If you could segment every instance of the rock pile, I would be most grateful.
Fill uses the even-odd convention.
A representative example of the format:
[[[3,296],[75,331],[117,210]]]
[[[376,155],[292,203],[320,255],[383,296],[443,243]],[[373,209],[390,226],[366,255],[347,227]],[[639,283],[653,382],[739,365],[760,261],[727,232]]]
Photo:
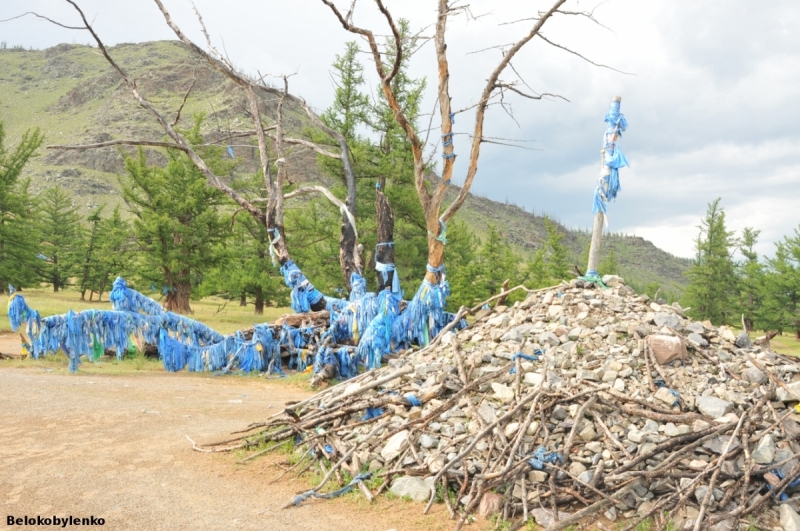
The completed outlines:
[[[520,526],[532,516],[549,530],[563,529],[579,521],[628,519],[623,528],[629,531],[645,518],[653,518],[658,529],[736,529],[739,521],[786,500],[800,483],[800,417],[794,409],[800,400],[800,362],[757,345],[725,328],[690,320],[678,304],[660,305],[634,293],[619,277],[606,277],[608,290],[580,281],[530,293],[523,302],[477,311],[473,325],[457,334],[446,332],[429,347],[407,353],[383,367],[329,388],[306,401],[292,405],[266,422],[255,424],[229,448],[247,447],[267,441],[294,440],[302,459],[292,471],[318,466],[327,474],[316,493],[334,474],[344,486],[343,470],[368,498],[389,488],[402,496],[433,501],[444,501],[460,527],[473,512],[496,513]],[[362,481],[371,473],[383,480],[372,491]],[[293,501],[299,505],[309,493]]]

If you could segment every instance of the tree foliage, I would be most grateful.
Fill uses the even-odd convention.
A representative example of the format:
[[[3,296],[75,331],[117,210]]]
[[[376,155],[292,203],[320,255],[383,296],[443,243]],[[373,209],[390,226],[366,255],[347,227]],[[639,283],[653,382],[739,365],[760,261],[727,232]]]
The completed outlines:
[[[26,132],[14,150],[9,150],[5,145],[6,137],[3,123],[0,121],[0,293],[4,292],[10,284],[19,287],[31,286],[37,279],[34,268],[37,264],[37,246],[39,240],[35,231],[34,218],[37,214],[35,204],[29,190],[30,180],[20,180],[21,172],[43,141],[43,136],[38,129]]]
[[[70,193],[56,185],[43,191],[39,198],[38,235],[40,239],[39,254],[40,261],[35,268],[41,281],[52,285],[53,291],[57,292],[69,282],[70,278],[78,273],[81,261],[80,255],[83,248],[83,227],[81,223],[81,217]]]

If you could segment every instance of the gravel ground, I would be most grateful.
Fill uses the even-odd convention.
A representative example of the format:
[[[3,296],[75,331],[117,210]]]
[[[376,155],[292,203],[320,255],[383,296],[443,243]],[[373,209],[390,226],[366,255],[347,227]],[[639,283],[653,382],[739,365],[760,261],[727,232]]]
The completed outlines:
[[[255,460],[247,465],[236,465],[234,455],[192,452],[186,434],[199,443],[222,439],[230,433],[279,410],[285,401],[304,399],[309,393],[287,385],[271,384],[258,379],[187,374],[138,373],[119,375],[71,375],[62,369],[4,367],[0,361],[0,516],[6,526],[8,516],[92,516],[106,519],[103,529],[126,530],[319,530],[454,529],[443,505],[437,505],[429,516],[422,517],[423,504],[383,498],[371,506],[361,498],[350,497],[327,501],[313,500],[298,508],[280,509],[296,492],[309,488],[308,480],[286,480],[270,483],[281,471],[275,466],[278,456]]]

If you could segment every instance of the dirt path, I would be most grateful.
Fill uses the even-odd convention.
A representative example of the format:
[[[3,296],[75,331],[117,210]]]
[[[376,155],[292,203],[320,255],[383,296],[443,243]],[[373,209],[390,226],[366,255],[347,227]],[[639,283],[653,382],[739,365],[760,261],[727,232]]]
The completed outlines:
[[[307,394],[293,387],[247,378],[183,374],[73,375],[38,368],[11,368],[0,365],[0,515],[5,526],[7,516],[93,516],[105,518],[105,530],[319,530],[454,529],[443,506],[437,505],[433,516],[422,517],[422,504],[383,499],[371,506],[361,499],[314,500],[298,508],[280,509],[296,492],[309,488],[306,480],[293,480],[270,484],[280,471],[272,463],[276,458],[258,459],[248,465],[236,465],[230,454],[205,454],[191,451],[185,433],[198,442],[222,439],[230,432],[277,411],[285,401],[303,399]]]

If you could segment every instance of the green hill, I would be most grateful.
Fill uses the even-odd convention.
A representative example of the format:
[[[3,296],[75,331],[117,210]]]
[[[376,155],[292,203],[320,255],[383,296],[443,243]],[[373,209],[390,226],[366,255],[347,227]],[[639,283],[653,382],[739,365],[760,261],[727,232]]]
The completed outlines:
[[[46,50],[0,49],[0,115],[11,143],[29,128],[40,127],[46,136],[46,144],[84,144],[116,139],[138,139],[161,140],[165,136],[155,120],[132,99],[128,90],[95,47],[63,44]],[[239,161],[238,172],[256,172],[258,166],[256,149],[233,133],[251,128],[245,113],[246,103],[242,91],[175,40],[137,44],[121,44],[110,49],[111,54],[135,78],[140,92],[168,117],[174,119],[190,85],[192,89],[177,125],[188,129],[195,113],[205,113],[204,136],[210,141],[232,146]],[[87,210],[102,203],[113,205],[121,201],[117,174],[123,171],[123,159],[117,147],[80,151],[46,150],[25,169],[35,190],[58,184],[74,192],[76,203]],[[620,273],[639,287],[654,282],[670,293],[680,292],[686,282],[683,274],[690,262],[666,253],[640,237],[610,235],[604,241],[604,251],[613,248],[620,266]],[[481,236],[490,224],[494,224],[523,256],[528,256],[541,245],[545,235],[544,218],[515,206],[472,195],[458,215]],[[319,175],[315,155],[306,148],[295,148],[288,160],[290,179],[300,182],[326,180]],[[577,264],[588,245],[589,234],[564,227],[565,241]],[[291,108],[287,113],[288,129],[296,134],[309,123],[301,109]],[[148,150],[148,157],[154,161],[164,160],[164,155],[155,150]],[[265,99],[262,103],[268,110],[276,103]]]

